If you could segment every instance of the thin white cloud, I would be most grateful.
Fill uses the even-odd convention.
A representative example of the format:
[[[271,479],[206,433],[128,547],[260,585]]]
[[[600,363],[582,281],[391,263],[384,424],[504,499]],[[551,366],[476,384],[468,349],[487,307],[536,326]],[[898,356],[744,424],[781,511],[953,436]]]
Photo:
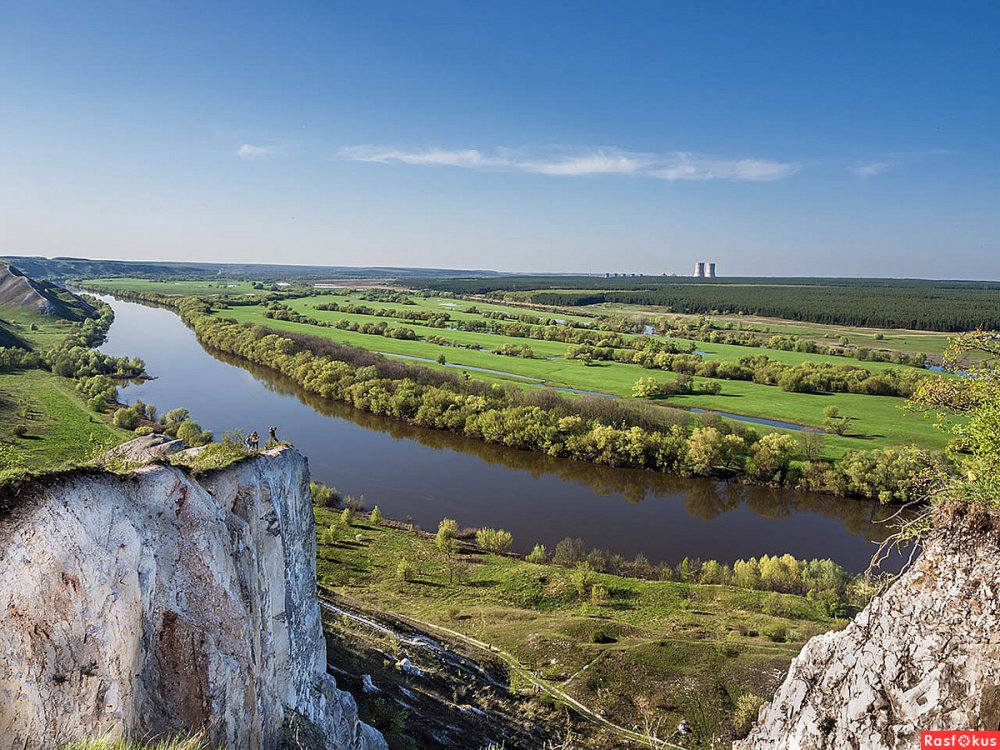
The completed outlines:
[[[885,155],[882,159],[861,164],[850,168],[850,172],[858,178],[869,178],[878,176],[893,170],[935,157],[952,155],[958,152],[948,149],[930,149],[925,151],[905,152],[898,152]]]
[[[257,159],[264,158],[276,155],[278,150],[275,146],[265,145],[254,145],[245,143],[239,146],[236,151],[236,155],[243,159]]]
[[[436,148],[411,150],[371,145],[343,147],[337,153],[337,159],[350,161],[423,166],[445,166],[479,170],[513,171],[556,176],[576,176],[612,174],[642,176],[671,181],[683,180],[770,181],[786,178],[796,173],[801,167],[799,163],[747,158],[729,159],[686,152],[673,152],[661,155],[628,152],[618,149],[604,148],[569,154],[529,155],[513,149],[498,149],[491,153],[485,153],[477,149],[448,149]]]
[[[856,166],[850,170],[856,176],[864,178],[872,177],[883,174],[893,168],[894,165],[885,161],[876,161]]]

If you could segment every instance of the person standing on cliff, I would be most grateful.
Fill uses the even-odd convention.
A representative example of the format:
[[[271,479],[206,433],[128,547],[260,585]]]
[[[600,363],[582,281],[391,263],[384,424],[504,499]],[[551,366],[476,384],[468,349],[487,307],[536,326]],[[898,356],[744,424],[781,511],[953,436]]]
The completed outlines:
[[[278,441],[276,431],[277,429],[275,425],[268,428],[269,437],[269,441],[277,445]]]

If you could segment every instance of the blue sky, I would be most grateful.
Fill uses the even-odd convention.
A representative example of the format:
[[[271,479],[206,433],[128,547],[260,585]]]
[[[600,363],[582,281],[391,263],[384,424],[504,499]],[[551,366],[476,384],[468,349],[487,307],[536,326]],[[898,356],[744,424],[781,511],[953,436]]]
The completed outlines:
[[[716,260],[721,274],[914,276],[1000,279],[1000,3],[430,2],[426,3],[10,2],[0,3],[0,254],[453,267],[525,271],[687,273],[695,259]]]

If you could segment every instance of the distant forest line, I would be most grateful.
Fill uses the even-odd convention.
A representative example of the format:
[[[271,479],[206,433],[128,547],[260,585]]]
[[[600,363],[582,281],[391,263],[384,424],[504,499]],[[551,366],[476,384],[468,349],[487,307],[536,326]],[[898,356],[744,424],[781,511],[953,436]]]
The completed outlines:
[[[747,279],[683,279],[570,277],[519,277],[446,279],[414,282],[417,287],[460,294],[488,294],[498,296],[514,296],[537,304],[579,306],[606,303],[616,303],[663,307],[665,312],[701,314],[744,314],[836,325],[947,331],[1000,329],[1000,283],[955,281],[831,279]]]

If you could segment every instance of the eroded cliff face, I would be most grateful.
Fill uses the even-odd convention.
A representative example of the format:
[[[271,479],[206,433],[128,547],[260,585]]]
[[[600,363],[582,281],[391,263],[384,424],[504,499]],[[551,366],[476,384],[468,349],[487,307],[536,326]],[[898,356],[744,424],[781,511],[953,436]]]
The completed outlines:
[[[919,560],[883,594],[872,601],[844,631],[824,634],[809,641],[794,662],[773,700],[762,708],[755,728],[746,740],[735,743],[735,750],[798,750],[855,748],[861,750],[919,748],[921,730],[1000,729],[1000,534],[996,517],[979,507],[958,505],[938,511],[937,530],[925,545]]]
[[[315,536],[305,458],[290,448],[260,455],[197,481],[174,467],[145,466],[128,479],[105,473],[73,474],[43,489],[0,525],[0,749],[53,748],[66,741],[96,736],[140,738],[172,730],[204,729],[211,742],[234,748],[274,748],[281,742],[282,724],[295,711],[321,728],[330,749],[377,750],[386,746],[379,733],[358,721],[355,703],[326,672],[326,654],[315,587]]]

